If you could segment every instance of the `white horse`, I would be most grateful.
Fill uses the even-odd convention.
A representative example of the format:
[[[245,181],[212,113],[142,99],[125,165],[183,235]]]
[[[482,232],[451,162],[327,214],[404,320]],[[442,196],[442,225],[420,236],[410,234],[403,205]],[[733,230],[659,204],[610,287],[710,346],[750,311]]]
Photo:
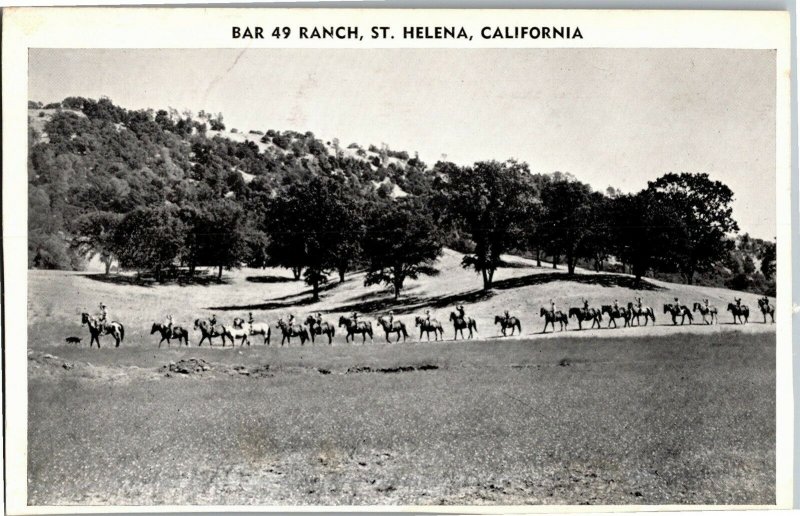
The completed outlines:
[[[271,330],[268,323],[255,322],[251,323],[245,323],[244,319],[240,318],[234,318],[234,328],[242,328],[247,330],[250,336],[262,335],[264,340],[265,345],[269,344],[271,336]]]

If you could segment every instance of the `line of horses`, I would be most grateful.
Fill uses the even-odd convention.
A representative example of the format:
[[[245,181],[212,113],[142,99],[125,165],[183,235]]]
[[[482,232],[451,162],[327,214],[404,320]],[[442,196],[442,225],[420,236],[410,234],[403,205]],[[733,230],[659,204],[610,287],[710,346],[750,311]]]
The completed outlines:
[[[290,344],[293,337],[299,339],[302,346],[309,340],[314,343],[317,337],[324,338],[331,344],[338,328],[344,328],[346,342],[354,341],[359,334],[365,343],[368,336],[372,342],[376,331],[383,331],[387,342],[391,342],[390,337],[395,336],[394,342],[409,339],[409,332],[405,322],[384,316],[377,317],[377,328],[373,328],[372,321],[358,321],[346,316],[339,317],[337,326],[309,315],[301,324],[280,319],[275,327],[281,333],[281,345]],[[598,309],[590,307],[571,307],[567,312],[550,310],[544,307],[540,308],[540,318],[544,318],[545,324],[542,333],[546,333],[549,326],[555,333],[555,323],[559,324],[561,332],[567,328],[571,319],[575,318],[581,331],[585,322],[591,322],[590,328],[600,328],[604,317],[609,316],[607,327],[618,328],[617,319],[623,319],[623,327],[639,326],[644,318],[644,325],[656,322],[655,310],[648,306],[629,303],[625,306],[603,305]],[[232,346],[238,341],[240,346],[251,344],[250,338],[261,336],[265,345],[271,344],[272,326],[265,322],[246,321],[238,317],[229,325],[218,323],[215,318],[207,319],[196,319],[193,326],[201,335],[198,347],[206,341],[212,347],[215,338],[221,338],[223,348],[229,340]],[[674,325],[694,322],[694,313],[700,313],[704,324],[718,323],[718,312],[716,307],[695,302],[690,310],[687,305],[663,304],[663,313],[670,315]],[[100,336],[108,335],[113,337],[117,348],[124,339],[125,331],[123,324],[116,321],[107,322],[87,313],[81,313],[81,321],[90,329],[90,348],[95,342],[100,349]],[[190,345],[189,329],[181,325],[170,325],[154,322],[150,334],[160,334],[159,349],[165,341],[169,348],[172,340],[177,340],[178,345]],[[449,318],[454,330],[453,339],[472,339],[478,330],[476,320],[451,311]],[[435,341],[444,340],[444,327],[438,320],[429,317],[415,316],[413,325],[419,329],[419,340],[424,334],[429,342],[432,333]],[[503,336],[522,334],[522,326],[519,317],[504,315],[494,317],[494,324],[499,326]],[[747,324],[751,312],[748,306],[730,302],[726,309],[733,315],[733,324]],[[774,307],[761,298],[758,303],[766,324],[768,314],[774,324]],[[464,329],[469,333],[465,338]]]

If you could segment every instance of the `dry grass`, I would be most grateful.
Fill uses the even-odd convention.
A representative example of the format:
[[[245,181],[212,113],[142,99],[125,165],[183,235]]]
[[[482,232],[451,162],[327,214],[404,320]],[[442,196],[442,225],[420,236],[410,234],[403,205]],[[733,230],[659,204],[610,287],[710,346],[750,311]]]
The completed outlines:
[[[324,504],[550,504],[774,503],[775,462],[774,333],[720,335],[680,334],[649,339],[613,338],[598,340],[583,338],[456,343],[274,349],[265,347],[223,351],[193,349],[191,355],[211,361],[214,369],[201,375],[165,377],[158,367],[187,353],[173,350],[159,354],[143,349],[72,349],[57,358],[30,360],[29,503]],[[432,364],[439,369],[389,373],[345,373],[354,366],[378,368]],[[269,364],[270,375],[253,377],[230,373],[233,365],[252,367]],[[108,381],[120,371],[127,373],[128,382]],[[86,376],[86,369],[106,372]]]
[[[677,296],[686,303],[708,296],[721,310],[738,292],[653,282],[635,291],[628,276],[585,273],[573,278],[518,258],[497,273],[497,290],[487,295],[480,291],[479,277],[459,267],[461,256],[448,250],[440,261],[441,275],[410,284],[398,303],[376,287],[364,288],[361,273],[324,290],[320,303],[308,304],[308,288],[281,270],[244,270],[226,274],[224,284],[141,286],[91,273],[29,272],[29,500],[30,504],[551,504],[775,503],[775,334],[773,325],[671,327],[658,307]],[[277,346],[274,329],[272,346],[196,348],[199,335],[192,331],[192,348],[156,349],[157,337],[149,335],[150,325],[171,313],[183,324],[214,313],[225,323],[252,310],[256,319],[273,323],[282,315],[322,312],[328,321],[355,309],[369,320],[391,309],[410,326],[414,340],[388,345],[378,333],[373,344],[346,344],[340,331],[333,344]],[[659,325],[642,328],[586,331],[542,336],[538,309],[553,297],[561,307],[577,306],[584,295],[595,305],[639,296],[656,309]],[[478,322],[481,341],[418,343],[411,316],[430,308],[442,322],[460,301]],[[88,332],[80,326],[80,311],[94,311],[101,300],[126,327],[126,339],[119,350],[106,337],[101,350],[87,348]],[[523,337],[498,339],[492,318],[506,309],[522,317]],[[166,376],[163,365],[190,357],[207,360],[213,368],[201,374]],[[83,336],[81,345],[64,344],[65,336]],[[756,296],[740,295],[754,309]]]

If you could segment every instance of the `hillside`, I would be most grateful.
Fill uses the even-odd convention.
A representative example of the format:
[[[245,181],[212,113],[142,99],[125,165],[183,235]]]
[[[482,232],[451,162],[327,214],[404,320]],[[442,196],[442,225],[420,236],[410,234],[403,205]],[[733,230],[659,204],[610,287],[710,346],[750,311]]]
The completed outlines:
[[[104,98],[99,100],[71,97],[55,104],[29,103],[29,229],[28,248],[29,268],[81,270],[93,256],[159,277],[179,266],[215,265],[220,269],[277,264],[308,272],[309,263],[296,264],[298,250],[282,241],[287,234],[304,235],[316,229],[315,243],[345,227],[353,229],[346,241],[320,243],[326,255],[312,275],[335,269],[342,271],[370,262],[360,244],[374,228],[376,216],[394,206],[416,204],[412,210],[431,226],[437,244],[469,253],[481,246],[474,233],[484,221],[506,219],[491,231],[506,232],[492,236],[492,260],[506,252],[526,253],[573,266],[604,268],[672,281],[684,281],[774,295],[775,244],[738,233],[738,226],[724,207],[734,196],[724,184],[714,186],[703,173],[664,174],[645,191],[627,196],[612,188],[598,193],[569,173],[537,173],[517,161],[481,161],[467,167],[441,161],[431,167],[405,152],[372,145],[321,140],[309,131],[225,128],[221,114],[125,109]],[[670,189],[714,188],[724,193],[718,203],[698,203],[716,207],[716,222],[710,225],[695,214],[702,207],[678,205],[704,199],[708,192],[688,196],[663,196]],[[487,184],[466,187],[461,171],[481,170],[470,177],[480,178],[495,169],[504,171],[498,176],[517,183],[501,194]],[[466,210],[456,215],[459,206],[487,206],[499,212],[468,229]],[[170,234],[177,228],[181,238],[167,254],[160,245],[143,252],[144,243],[175,240]],[[142,228],[150,233],[140,241],[132,241],[120,228]],[[323,200],[330,201],[327,213],[309,213]],[[662,189],[660,202],[639,198],[642,194],[655,195]],[[512,195],[519,199],[517,213],[509,211]],[[645,226],[634,235],[627,229],[632,223]],[[301,205],[299,211],[281,221],[291,207]],[[134,215],[141,218],[124,224],[122,219]],[[321,228],[325,220],[337,229]],[[225,244],[210,239],[226,237]]]
[[[757,312],[757,296],[722,289],[646,280],[641,290],[633,290],[633,278],[627,275],[600,273],[582,270],[570,279],[562,268],[554,272],[548,264],[538,268],[529,260],[511,256],[505,257],[509,267],[499,270],[496,290],[487,295],[481,291],[478,276],[460,266],[461,254],[447,250],[437,264],[442,273],[424,281],[410,281],[404,295],[395,303],[391,294],[374,287],[363,287],[363,273],[349,275],[344,284],[332,282],[318,303],[309,304],[309,288],[300,281],[293,281],[289,272],[283,269],[243,269],[226,276],[228,283],[189,286],[169,285],[156,287],[109,283],[102,274],[49,271],[29,271],[29,337],[31,347],[63,346],[63,339],[68,335],[86,336],[86,330],[79,325],[81,311],[96,312],[100,300],[107,304],[113,317],[127,325],[126,346],[152,346],[156,341],[147,334],[153,321],[163,321],[167,313],[173,314],[177,322],[191,326],[191,320],[216,314],[225,324],[252,311],[255,319],[272,323],[292,312],[298,319],[320,311],[325,319],[335,323],[339,317],[356,311],[370,320],[391,310],[408,325],[414,341],[418,335],[413,328],[413,316],[422,315],[427,308],[444,324],[446,339],[452,339],[452,327],[446,319],[459,303],[464,304],[468,315],[477,319],[480,339],[498,336],[498,327],[493,324],[493,317],[507,310],[521,318],[524,337],[539,333],[544,325],[538,310],[553,298],[560,307],[580,306],[582,297],[588,298],[592,306],[612,303],[615,298],[624,304],[639,296],[656,311],[657,326],[617,330],[567,331],[571,335],[596,337],[627,335],[665,334],[685,331],[716,332],[734,329],[725,305],[740,296],[753,312]],[[671,302],[675,296],[687,305],[707,297],[719,310],[721,324],[712,326],[694,325],[676,329],[662,312],[662,304]],[[775,326],[761,324],[761,313],[751,316],[752,324],[734,327],[739,331],[751,332],[772,331]],[[572,319],[568,330],[577,330],[577,324]],[[192,331],[192,342],[199,340],[199,333]],[[339,332],[334,343],[343,343],[343,337]],[[376,342],[382,341],[384,336],[376,334]]]

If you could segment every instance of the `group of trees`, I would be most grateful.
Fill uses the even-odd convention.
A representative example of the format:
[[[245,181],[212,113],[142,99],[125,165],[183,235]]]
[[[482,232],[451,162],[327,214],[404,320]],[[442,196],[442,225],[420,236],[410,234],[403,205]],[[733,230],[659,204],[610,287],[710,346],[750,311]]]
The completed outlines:
[[[97,101],[75,97],[64,100],[44,127],[46,137],[31,130],[29,162],[30,265],[53,268],[77,267],[80,258],[98,256],[108,271],[115,260],[121,268],[151,272],[159,281],[182,265],[191,276],[198,267],[215,267],[220,279],[224,269],[246,265],[287,267],[309,284],[315,299],[332,273],[342,282],[349,271],[364,270],[366,284],[386,284],[398,297],[406,279],[437,273],[433,265],[445,245],[464,252],[463,265],[479,273],[484,289],[492,289],[496,270],[504,265],[502,255],[514,252],[565,264],[569,275],[580,265],[628,271],[639,280],[647,274],[679,277],[686,282],[703,281],[756,291],[774,291],[775,244],[746,236],[732,237],[739,230],[730,210],[733,194],[727,186],[702,174],[665,174],[637,193],[598,192],[568,174],[533,174],[525,163],[485,161],[467,167],[440,161],[430,169],[418,159],[382,146],[353,156],[343,152],[337,140],[326,145],[309,133],[257,131],[266,149],[253,142],[206,136],[206,122],[219,131],[223,115],[182,116],[175,111],[127,111],[104,99]],[[409,195],[395,199],[388,185],[396,185]]]

